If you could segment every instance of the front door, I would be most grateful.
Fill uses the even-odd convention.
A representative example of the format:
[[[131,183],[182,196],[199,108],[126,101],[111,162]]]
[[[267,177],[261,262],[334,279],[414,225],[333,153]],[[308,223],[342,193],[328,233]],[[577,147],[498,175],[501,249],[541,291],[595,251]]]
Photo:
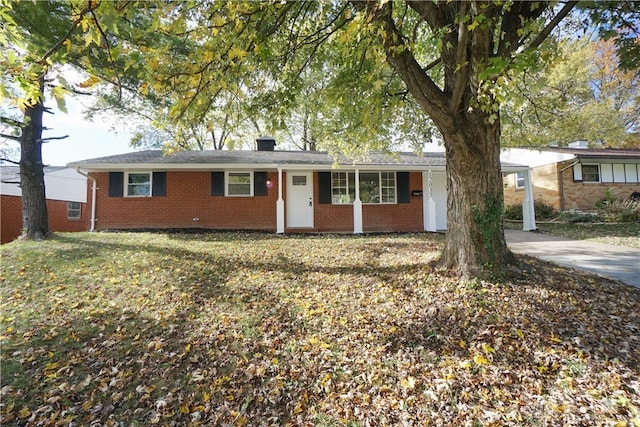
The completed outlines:
[[[313,189],[313,172],[298,172],[288,171],[286,174],[287,185],[286,192],[286,202],[287,226],[290,228],[311,228],[314,226]]]

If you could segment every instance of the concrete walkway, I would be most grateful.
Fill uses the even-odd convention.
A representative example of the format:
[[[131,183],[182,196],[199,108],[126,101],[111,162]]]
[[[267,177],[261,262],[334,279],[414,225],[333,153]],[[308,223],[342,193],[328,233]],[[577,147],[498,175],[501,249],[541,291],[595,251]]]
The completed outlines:
[[[505,230],[505,236],[508,246],[513,252],[524,254],[553,262],[560,265],[585,271],[613,279],[620,280],[628,284],[640,287],[640,249],[564,238],[540,232],[527,232],[516,230]]]

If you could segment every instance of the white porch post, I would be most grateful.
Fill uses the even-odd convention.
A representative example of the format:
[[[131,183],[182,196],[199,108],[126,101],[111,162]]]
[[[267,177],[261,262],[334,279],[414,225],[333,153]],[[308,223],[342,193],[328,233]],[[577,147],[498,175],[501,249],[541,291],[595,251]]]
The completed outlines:
[[[432,171],[428,170],[426,174],[423,171],[423,177],[427,177],[423,181],[423,194],[424,226],[425,231],[437,232],[436,211],[436,205],[433,196],[433,188]]]
[[[363,233],[362,208],[362,203],[360,199],[359,184],[359,169],[355,169],[355,199],[353,203],[354,227],[354,234],[359,234]]]
[[[535,212],[533,194],[531,174],[531,170],[527,169],[524,173],[524,177],[525,197],[523,201],[522,207],[523,211],[523,231],[531,231],[537,229],[535,219]]]
[[[285,229],[285,206],[283,198],[283,186],[284,186],[282,169],[280,166],[278,169],[278,198],[276,203],[277,227],[276,232],[280,234],[284,233]]]

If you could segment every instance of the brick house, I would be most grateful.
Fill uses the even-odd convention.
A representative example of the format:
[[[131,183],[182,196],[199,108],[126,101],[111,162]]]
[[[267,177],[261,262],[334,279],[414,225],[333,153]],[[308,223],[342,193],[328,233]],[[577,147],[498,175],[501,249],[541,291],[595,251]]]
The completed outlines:
[[[49,225],[50,230],[62,232],[85,231],[87,227],[89,214],[86,209],[86,178],[74,170],[64,167],[45,167],[45,190],[46,194]],[[22,194],[20,186],[19,166],[0,166],[0,243],[6,243],[15,240],[22,233]]]
[[[446,186],[444,153],[426,153],[422,156],[406,153],[385,154],[372,152],[366,161],[356,162],[319,152],[274,150],[275,141],[271,140],[271,146],[258,143],[258,151],[186,151],[163,155],[160,150],[150,150],[75,162],[68,165],[87,173],[89,199],[95,213],[90,220],[92,230],[154,228],[253,229],[277,232],[409,232],[442,230],[446,228]],[[525,170],[527,166],[504,164],[502,169],[510,173]]]
[[[535,200],[540,200],[560,211],[575,209],[587,211],[593,210],[596,203],[604,198],[607,191],[612,192],[621,198],[626,198],[635,192],[640,192],[640,149],[588,149],[585,141],[578,141],[565,148],[557,148],[529,149],[521,148],[505,149],[501,158],[506,161],[515,162],[526,162],[531,168],[532,191]],[[525,193],[522,171],[504,176],[504,188],[505,206],[521,204]]]

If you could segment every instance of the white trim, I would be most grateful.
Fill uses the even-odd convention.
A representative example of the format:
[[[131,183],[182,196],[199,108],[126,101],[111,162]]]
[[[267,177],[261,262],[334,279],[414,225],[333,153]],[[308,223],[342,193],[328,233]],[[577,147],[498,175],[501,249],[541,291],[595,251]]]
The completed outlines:
[[[254,171],[240,170],[225,170],[225,179],[224,183],[225,187],[224,189],[225,193],[225,197],[254,197]],[[249,194],[229,194],[229,184],[230,186],[229,174],[245,174],[249,175],[249,181],[250,189]]]
[[[278,198],[276,202],[276,232],[281,234],[285,232],[285,203],[283,199],[283,172],[282,168],[278,168]]]
[[[360,170],[356,169],[354,173],[355,181],[355,199],[353,203],[353,215],[354,227],[353,234],[363,234],[363,222],[362,207],[362,203],[360,199]]]
[[[523,231],[532,231],[537,229],[535,218],[535,208],[533,196],[533,188],[532,183],[531,168],[525,172],[524,177],[524,182],[525,196],[522,204],[523,214]]]

